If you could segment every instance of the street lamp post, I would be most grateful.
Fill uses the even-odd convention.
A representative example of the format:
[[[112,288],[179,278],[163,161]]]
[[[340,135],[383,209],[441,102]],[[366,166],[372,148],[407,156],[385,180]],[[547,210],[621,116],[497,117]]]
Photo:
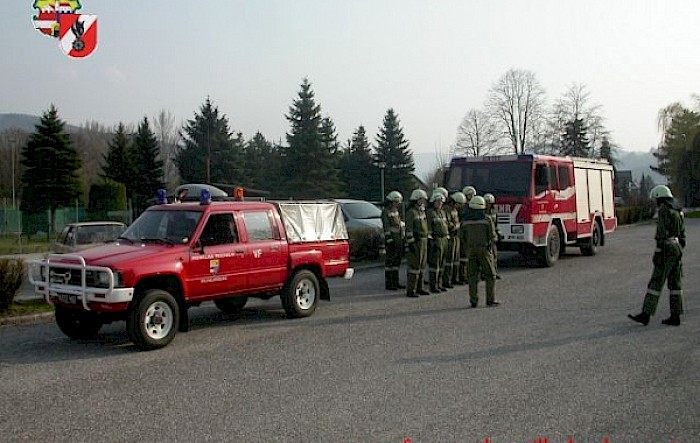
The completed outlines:
[[[385,180],[384,174],[386,166],[386,162],[379,162],[378,167],[379,165],[380,173],[380,182],[381,192],[380,201],[383,201],[385,197],[385,185],[384,178]]]

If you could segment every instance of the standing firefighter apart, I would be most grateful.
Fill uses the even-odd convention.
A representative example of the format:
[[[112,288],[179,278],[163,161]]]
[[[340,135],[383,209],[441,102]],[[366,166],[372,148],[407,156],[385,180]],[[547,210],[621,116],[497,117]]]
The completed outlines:
[[[443,209],[443,205],[447,191],[436,189],[430,199],[430,206],[426,212],[427,219],[429,228],[431,232],[428,244],[428,266],[429,272],[430,292],[437,293],[448,290],[442,286],[441,275],[443,271],[445,251],[446,250],[449,233],[447,218]]]
[[[668,186],[660,185],[652,189],[650,195],[652,199],[656,199],[658,207],[658,219],[655,237],[656,247],[653,257],[653,271],[643,303],[642,312],[636,315],[627,315],[633,320],[647,326],[650,319],[655,313],[665,281],[670,291],[670,317],[662,321],[663,324],[675,326],[680,325],[680,316],[683,312],[682,289],[681,285],[682,269],[682,253],[686,243],[683,213],[673,206],[673,196]]]
[[[385,207],[382,211],[382,221],[384,232],[384,238],[386,254],[385,257],[385,289],[390,290],[404,289],[407,288],[399,283],[399,269],[404,245],[402,231],[402,224],[400,206],[403,201],[401,193],[397,191],[391,191],[386,197]]]
[[[406,234],[407,256],[408,271],[407,280],[407,290],[406,295],[409,297],[417,297],[421,295],[428,295],[429,293],[423,289],[423,270],[426,264],[427,258],[427,246],[429,230],[425,212],[425,203],[427,199],[427,193],[421,189],[417,189],[412,192],[410,199],[411,203],[406,216]]]
[[[474,196],[469,203],[470,212],[462,223],[462,228],[465,234],[468,263],[467,272],[467,279],[469,286],[469,298],[472,307],[476,307],[478,302],[478,282],[482,276],[486,285],[486,305],[492,307],[500,304],[495,298],[495,281],[496,275],[493,257],[491,250],[491,245],[496,239],[496,234],[492,219],[485,214],[485,199],[480,196]]]

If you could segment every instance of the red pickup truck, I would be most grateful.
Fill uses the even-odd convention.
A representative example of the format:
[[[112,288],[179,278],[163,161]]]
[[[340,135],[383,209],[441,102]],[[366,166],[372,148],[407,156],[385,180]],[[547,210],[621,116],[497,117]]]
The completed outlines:
[[[147,350],[163,347],[172,341],[177,331],[186,331],[189,325],[188,308],[212,300],[219,309],[232,314],[241,310],[249,297],[269,298],[279,294],[287,317],[307,317],[315,311],[319,299],[330,299],[327,277],[352,277],[353,269],[349,267],[348,237],[341,210],[335,202],[259,202],[237,201],[211,202],[200,203],[161,204],[150,207],[113,243],[72,254],[53,254],[43,260],[30,263],[30,281],[55,307],[55,318],[60,329],[69,337],[82,339],[94,336],[105,323],[124,319],[129,337],[140,349]]]

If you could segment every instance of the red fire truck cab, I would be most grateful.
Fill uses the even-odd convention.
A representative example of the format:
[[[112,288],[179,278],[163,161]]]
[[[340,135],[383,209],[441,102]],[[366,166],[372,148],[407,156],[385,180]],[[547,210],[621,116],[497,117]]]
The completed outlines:
[[[313,314],[319,299],[330,299],[327,277],[352,277],[353,271],[349,266],[348,236],[340,208],[333,202],[263,202],[229,201],[215,202],[205,201],[172,204],[164,202],[148,208],[114,243],[71,254],[52,254],[47,259],[30,263],[30,283],[54,305],[58,327],[71,338],[87,338],[95,335],[103,324],[116,320],[125,320],[129,337],[139,348],[147,350],[167,346],[177,332],[188,329],[188,308],[210,300],[225,312],[234,313],[242,309],[249,297],[268,298],[280,294],[283,307],[288,317],[304,317]]]
[[[552,266],[565,251],[566,246],[577,246],[584,255],[596,255],[599,246],[605,245],[606,236],[616,230],[617,222],[614,209],[614,174],[612,166],[606,161],[595,159],[524,154],[513,155],[453,158],[446,175],[446,185],[451,189],[460,189],[468,185],[475,186],[478,194],[491,193],[496,197],[497,223],[503,237],[499,243],[499,249],[517,251],[527,256],[536,255],[543,266]]]

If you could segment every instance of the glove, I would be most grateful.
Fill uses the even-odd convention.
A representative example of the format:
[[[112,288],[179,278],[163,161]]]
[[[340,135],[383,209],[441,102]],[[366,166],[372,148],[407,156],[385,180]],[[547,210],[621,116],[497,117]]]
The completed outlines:
[[[680,244],[683,249],[684,249],[686,245],[686,241],[685,238],[680,238],[679,241]]]

